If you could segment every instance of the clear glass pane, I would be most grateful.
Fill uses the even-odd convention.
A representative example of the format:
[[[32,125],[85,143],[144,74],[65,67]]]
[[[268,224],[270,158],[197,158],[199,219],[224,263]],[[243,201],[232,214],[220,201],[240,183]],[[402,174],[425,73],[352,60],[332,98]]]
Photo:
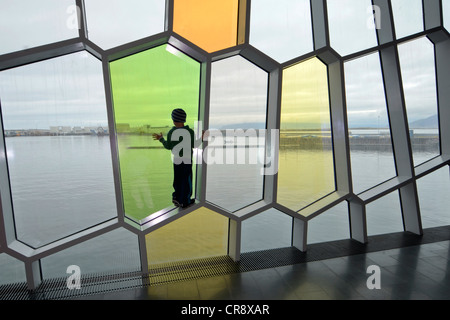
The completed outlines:
[[[208,209],[202,207],[152,232],[146,236],[148,263],[151,268],[160,264],[227,255],[228,243],[228,229],[229,219]]]
[[[295,65],[284,70],[283,75],[279,161],[278,182],[278,203],[297,211],[323,197],[335,190],[334,166],[331,136],[331,130],[328,89],[327,67],[315,57],[304,62]]]
[[[349,134],[353,189],[355,193],[359,193],[395,176],[396,172],[386,103],[380,61],[378,53],[374,53],[357,59],[345,62],[345,80]]]
[[[260,0],[251,2],[250,35],[250,44],[254,46],[281,63],[311,51],[313,50],[310,1],[308,0],[298,0],[294,2],[289,0],[281,0],[277,1],[267,0]]]
[[[171,116],[172,110],[176,108],[183,108],[187,114],[186,124],[192,129],[198,118],[200,74],[200,64],[170,45],[164,45],[115,61],[110,64],[115,117],[120,165],[120,170],[125,213],[130,217],[140,220],[159,210],[172,206],[173,163],[171,157],[171,152],[163,147],[162,143],[153,139],[152,133],[162,133],[166,139],[168,131],[174,126]],[[192,172],[195,178],[195,165]]]
[[[396,36],[399,39],[412,34],[423,31],[423,15],[422,0],[391,0]]]
[[[85,0],[87,26],[89,39],[104,49],[108,49],[129,42],[153,35],[164,31],[165,17],[165,0],[155,0],[151,1],[145,0],[130,0],[126,1],[116,0]]]
[[[25,267],[24,263],[10,256],[5,253],[0,253],[0,286],[8,284],[18,283],[22,283],[26,282]]]
[[[343,202],[328,210],[308,221],[308,230],[307,234],[308,240],[308,244],[319,243],[347,239],[350,237],[348,209],[348,205],[347,202]]]
[[[366,208],[367,230],[368,236],[400,232],[404,231],[403,225],[401,208],[399,194],[398,190],[391,193],[368,204]]]
[[[241,252],[247,252],[264,250],[287,247],[291,247],[292,228],[293,218],[275,209],[270,209],[245,220],[242,222],[241,245]]]
[[[238,19],[238,12],[239,0],[192,0],[188,1],[184,0],[174,0],[174,15],[173,30],[177,33],[208,52],[212,52],[236,45],[237,41]]]
[[[141,271],[138,237],[134,234],[125,229],[121,228],[107,233],[74,246],[44,258],[41,260],[43,279],[60,278],[68,278],[67,268],[72,265],[80,267],[82,277],[91,275],[108,274],[118,274],[126,272],[134,272]]]
[[[245,139],[245,135],[256,137],[259,133],[258,129],[266,129],[266,119],[268,74],[264,71],[239,55],[212,63],[210,110],[210,137],[206,157],[208,163],[206,200],[232,212],[252,203],[262,199],[264,177],[261,173],[263,166],[261,159],[264,152],[265,143],[260,141],[254,144],[250,138]],[[215,135],[212,130],[217,130]],[[238,135],[235,139],[234,134]]]
[[[44,0],[40,1],[30,0],[13,1],[9,0],[0,0],[0,44],[0,54],[2,54],[32,48],[38,46],[68,39],[78,37],[78,25],[77,10],[75,4],[75,0]]]
[[[450,180],[449,167],[446,166],[421,178],[417,182],[417,188],[418,192],[422,223],[423,228],[427,228],[450,225],[450,215],[448,209],[450,206],[450,197],[448,196],[450,193]]]
[[[375,29],[372,5],[372,0],[327,0],[328,17],[330,38],[331,45],[340,55],[345,55],[360,51],[377,45],[377,41]]]
[[[437,97],[435,65],[434,52],[434,46],[427,38],[423,37],[422,38],[404,43],[398,46],[399,56],[401,69],[408,121],[412,146],[414,162],[416,166],[440,154]]]
[[[450,33],[450,0],[442,0],[443,14],[444,26]]]
[[[40,246],[112,218],[117,214],[104,90],[102,67],[100,61],[85,52],[80,52],[0,72],[0,94],[10,177],[14,214],[18,239],[34,247]]]

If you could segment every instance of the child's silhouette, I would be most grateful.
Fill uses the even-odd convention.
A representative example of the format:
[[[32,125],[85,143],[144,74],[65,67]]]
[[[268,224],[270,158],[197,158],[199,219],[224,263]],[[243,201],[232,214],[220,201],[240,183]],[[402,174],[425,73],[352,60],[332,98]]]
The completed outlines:
[[[174,171],[173,185],[174,191],[172,195],[172,202],[178,207],[185,208],[196,202],[192,198],[192,154],[194,146],[194,131],[187,125],[185,125],[187,113],[182,109],[178,108],[173,110],[171,115],[174,125],[174,126],[167,134],[167,140],[164,138],[162,133],[158,134],[154,133],[153,138],[160,141],[166,149],[171,150],[175,159],[182,159],[182,161],[174,161],[173,165]],[[189,154],[183,154],[184,148],[177,150],[180,148],[174,148],[182,141],[184,145],[188,142],[189,150]],[[185,130],[184,132],[176,131],[177,130]],[[191,139],[189,141],[185,141],[184,139]],[[174,153],[178,151],[179,155]],[[173,138],[175,132],[175,138]]]

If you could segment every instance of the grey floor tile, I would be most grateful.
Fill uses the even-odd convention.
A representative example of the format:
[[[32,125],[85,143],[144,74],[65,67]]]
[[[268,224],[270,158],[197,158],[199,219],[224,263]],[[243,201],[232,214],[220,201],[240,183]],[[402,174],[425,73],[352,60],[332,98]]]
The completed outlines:
[[[200,296],[196,280],[185,281],[175,282],[167,284],[167,291],[168,289],[167,298],[170,300],[199,300]]]
[[[427,300],[450,300],[450,240],[429,244],[341,257],[323,260],[218,276],[187,281],[180,281],[156,286],[152,286],[80,297],[74,297],[74,299],[109,300],[143,299],[156,300],[267,300]],[[370,275],[367,271],[367,267],[373,265],[380,266],[380,289],[370,289],[367,285],[367,280]]]

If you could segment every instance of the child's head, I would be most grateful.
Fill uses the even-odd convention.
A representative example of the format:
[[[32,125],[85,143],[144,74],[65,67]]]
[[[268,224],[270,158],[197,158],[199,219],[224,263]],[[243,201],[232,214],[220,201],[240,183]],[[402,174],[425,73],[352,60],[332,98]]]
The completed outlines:
[[[174,123],[185,123],[186,121],[186,113],[183,109],[179,108],[173,110],[171,116]]]

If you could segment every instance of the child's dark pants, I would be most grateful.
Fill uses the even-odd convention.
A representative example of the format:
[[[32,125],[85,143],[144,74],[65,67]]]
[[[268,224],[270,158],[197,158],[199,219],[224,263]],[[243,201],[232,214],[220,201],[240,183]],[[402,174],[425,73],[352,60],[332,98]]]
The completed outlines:
[[[192,164],[179,163],[181,164],[174,164],[174,176],[173,185],[174,191],[172,195],[173,199],[177,200],[182,206],[190,205],[192,193]]]

